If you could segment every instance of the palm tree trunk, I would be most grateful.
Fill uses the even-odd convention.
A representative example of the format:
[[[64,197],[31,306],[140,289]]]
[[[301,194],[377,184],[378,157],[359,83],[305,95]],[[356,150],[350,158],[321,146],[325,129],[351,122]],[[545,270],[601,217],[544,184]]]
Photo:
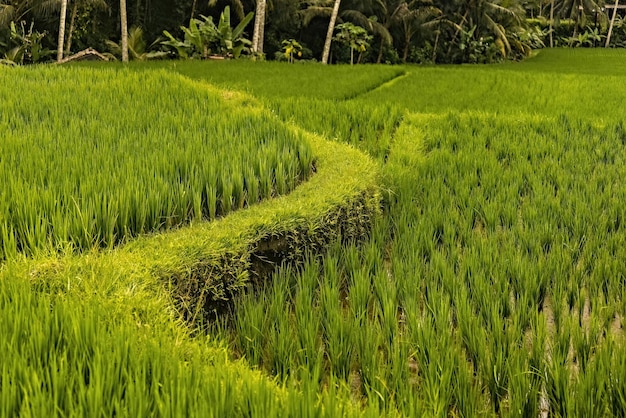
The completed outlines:
[[[613,11],[608,32],[605,45],[605,48],[608,48],[609,46],[615,19],[616,17],[617,7],[619,3],[619,0],[615,0],[614,8]]]
[[[432,59],[432,63],[435,64],[436,62],[437,51],[438,47],[440,32],[440,24],[441,26],[440,22],[438,25],[435,42],[433,49]]]
[[[75,0],[73,6],[70,20],[70,24],[68,34],[68,39],[66,43],[65,50],[65,54],[68,55],[70,54],[72,42],[74,27],[75,29],[75,21],[77,14],[78,2],[79,1]]]
[[[402,59],[403,63],[406,63],[408,58],[409,50],[411,41],[409,36],[408,29],[405,29],[405,40],[404,44],[403,57]]]
[[[263,53],[263,41],[265,20],[266,0],[257,0],[256,8],[254,29],[253,33],[252,46],[252,51],[256,53]]]
[[[126,0],[120,0],[120,8],[121,30],[121,37],[122,59],[123,62],[129,62],[128,51],[128,38],[127,17]]]
[[[60,62],[63,58],[64,45],[65,33],[66,15],[67,11],[67,0],[62,0],[61,5],[61,11],[60,18],[58,39],[57,52],[57,62]]]
[[[266,18],[266,0],[260,0],[262,10],[261,11],[261,22],[259,28],[258,51],[258,52],[262,54],[264,50],[264,33]]]
[[[382,38],[381,40],[379,52],[377,59],[377,64],[380,64],[382,60],[384,44],[384,38],[380,37]]]
[[[550,12],[550,24],[549,28],[550,38],[550,48],[553,48],[553,29],[554,9],[554,0],[551,1]]]
[[[329,24],[323,52],[322,61],[323,64],[328,64],[328,60],[330,53],[330,49],[333,35],[336,21],[338,14],[341,0],[335,0],[333,10]]]

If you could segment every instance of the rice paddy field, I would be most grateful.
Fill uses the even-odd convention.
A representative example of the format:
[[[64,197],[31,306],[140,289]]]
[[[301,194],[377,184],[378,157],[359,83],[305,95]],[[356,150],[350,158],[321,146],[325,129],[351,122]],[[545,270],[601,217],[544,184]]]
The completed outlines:
[[[280,139],[275,161],[292,161],[292,187],[308,178],[315,156],[289,126],[352,145],[371,157],[381,169],[382,210],[366,239],[356,242],[336,240],[325,253],[311,254],[302,265],[281,265],[269,279],[237,297],[230,311],[199,329],[180,321],[165,288],[138,293],[120,272],[83,279],[81,289],[37,286],[27,260],[42,256],[17,246],[1,267],[0,302],[0,351],[0,415],[52,415],[265,416],[565,416],[626,416],[626,219],[624,178],[626,157],[626,53],[619,50],[547,50],[522,63],[491,66],[423,67],[326,67],[264,63],[153,63],[112,70],[98,66],[86,69],[30,70],[43,80],[86,70],[91,77],[148,79],[155,83],[228,87],[245,91],[269,111],[267,118],[248,110],[249,124],[242,123],[239,111],[248,100],[237,100],[226,107],[235,114],[218,120],[252,134],[250,160],[239,163],[245,170],[267,132]],[[199,117],[183,131],[201,138],[212,124]],[[122,148],[132,172],[141,148]],[[3,126],[15,122],[2,107],[0,133],[18,142]],[[197,217],[212,218],[202,199]],[[48,270],[60,269],[53,256],[47,256]],[[181,116],[162,99],[163,112]],[[0,160],[3,165],[13,148],[6,145]],[[203,96],[195,106],[217,106]],[[59,283],[76,279],[70,272],[61,274]],[[24,132],[40,129],[21,121]],[[139,123],[131,117],[120,129]],[[170,142],[147,142],[157,149]],[[197,216],[192,203],[184,214]],[[122,137],[137,138],[138,132],[130,131]],[[28,147],[40,142],[34,134]],[[271,190],[263,198],[283,193]],[[90,97],[107,97],[104,90]],[[226,100],[215,92],[212,100]],[[122,228],[112,236],[126,236]]]
[[[144,75],[106,71],[59,71],[52,68],[35,71],[7,71],[0,80],[0,98],[3,104],[0,123],[3,139],[0,143],[0,174],[3,187],[0,191],[0,259],[12,256],[19,252],[29,254],[47,247],[71,246],[82,249],[98,246],[111,246],[143,233],[177,226],[193,219],[212,219],[274,195],[285,194],[310,175],[312,164],[311,152],[305,142],[267,118],[245,110],[245,103],[229,104],[219,93],[195,86],[187,80],[162,73]]]

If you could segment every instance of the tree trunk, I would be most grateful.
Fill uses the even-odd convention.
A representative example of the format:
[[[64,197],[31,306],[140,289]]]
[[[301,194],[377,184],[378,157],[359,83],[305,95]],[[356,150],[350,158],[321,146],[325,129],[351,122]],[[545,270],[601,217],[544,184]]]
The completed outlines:
[[[408,58],[409,53],[410,43],[411,43],[410,38],[407,31],[407,33],[405,35],[405,42],[403,54],[403,58],[402,59],[403,63],[406,63]]]
[[[195,13],[197,4],[197,0],[194,0],[192,6],[190,18],[190,22],[194,17]]]
[[[610,41],[612,35],[612,31],[614,26],[614,22],[616,17],[617,9],[618,3],[619,5],[619,0],[615,0],[614,8],[610,23],[605,45],[605,49],[609,47]]]
[[[266,18],[266,0],[259,0],[262,6],[261,15],[261,22],[259,28],[258,51],[259,53],[263,54],[264,48],[264,33]]]
[[[435,42],[433,49],[432,60],[433,64],[437,63],[436,62],[436,58],[438,46],[439,39],[440,33],[440,24],[438,24],[438,27]]]
[[[63,58],[64,47],[65,31],[66,18],[67,6],[67,0],[62,0],[61,5],[61,11],[60,18],[58,39],[57,52],[57,62],[60,62]]]
[[[382,60],[384,44],[384,38],[380,37],[382,38],[381,40],[379,52],[377,59],[377,64],[380,64]]]
[[[68,39],[65,48],[65,55],[69,55],[71,51],[72,42],[74,27],[75,29],[75,21],[77,14],[78,2],[79,1],[75,0],[73,6],[70,22],[69,30],[68,35]]]
[[[551,1],[550,12],[550,24],[549,28],[550,38],[550,48],[554,48],[553,39],[553,34],[554,8],[554,0]]]
[[[578,23],[579,19],[577,18],[575,22],[574,29],[572,37],[569,42],[569,46],[570,48],[573,47],[573,43],[576,37],[577,37],[578,27]]]
[[[122,58],[122,62],[129,62],[128,49],[128,36],[127,17],[126,0],[120,0],[120,8],[121,30],[121,40]]]
[[[256,8],[254,29],[253,33],[252,46],[252,51],[255,53],[263,54],[263,41],[265,20],[266,0],[257,0]]]
[[[339,11],[340,4],[341,0],[335,0],[333,10],[329,24],[323,52],[322,61],[323,64],[328,64],[328,60],[330,53],[331,44],[335,26],[336,21]]]

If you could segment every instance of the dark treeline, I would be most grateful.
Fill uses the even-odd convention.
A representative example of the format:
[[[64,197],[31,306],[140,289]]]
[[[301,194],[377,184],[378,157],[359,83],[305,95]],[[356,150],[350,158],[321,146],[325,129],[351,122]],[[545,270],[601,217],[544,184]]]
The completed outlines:
[[[91,47],[99,51],[122,56],[120,5],[125,5],[131,59],[185,55],[185,51],[172,47],[173,38],[183,41],[185,36],[182,26],[189,27],[192,17],[202,24],[205,16],[210,17],[217,28],[220,15],[225,8],[231,8],[231,21],[226,23],[235,28],[246,15],[264,5],[265,20],[256,26],[254,18],[247,24],[242,35],[241,54],[270,59],[307,60],[322,60],[334,6],[338,4],[335,28],[332,32],[332,46],[327,52],[329,62],[420,63],[479,63],[524,58],[534,49],[549,46],[622,46],[626,41],[626,25],[622,25],[621,8],[613,17],[613,11],[620,2],[584,0],[274,0],[232,0],[35,0],[0,0],[0,59],[5,63],[27,63],[54,60],[61,43],[64,56]],[[164,45],[164,30],[171,34],[170,45]],[[61,26],[64,30],[63,38],[58,37]],[[205,53],[217,52],[205,47]]]

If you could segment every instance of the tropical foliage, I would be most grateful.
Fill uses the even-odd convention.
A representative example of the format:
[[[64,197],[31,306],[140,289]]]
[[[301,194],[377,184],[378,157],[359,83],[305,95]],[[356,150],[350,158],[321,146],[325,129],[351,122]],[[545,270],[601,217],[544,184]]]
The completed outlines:
[[[306,55],[317,60],[328,59],[332,62],[351,62],[356,58],[338,42],[324,53],[335,35],[344,36],[332,27],[328,36],[329,22],[337,6],[337,25],[349,23],[364,29],[371,38],[366,51],[362,51],[361,62],[434,62],[438,63],[491,62],[526,57],[532,49],[546,46],[600,46],[608,37],[610,17],[601,3],[595,0],[368,0],[279,0],[263,1],[241,0],[217,1],[178,0],[173,4],[165,0],[129,0],[126,12],[129,27],[140,28],[146,43],[155,45],[177,57],[205,58],[210,55],[237,56],[250,52],[258,56],[274,57],[283,54],[283,40],[294,39],[307,51]],[[43,50],[57,50],[60,27],[59,20],[65,16],[62,0],[0,0],[0,54],[5,61],[30,63],[30,58],[22,59],[14,48],[19,47],[11,31],[11,21],[18,29],[23,26],[42,36],[39,40]],[[119,44],[118,51],[121,55],[119,3],[111,0],[74,0],[67,3],[68,27],[64,35],[65,55],[89,47],[104,51],[109,49],[107,45]],[[622,45],[621,19],[618,13],[614,40],[610,46]],[[50,56],[44,54],[36,60],[48,60]],[[135,51],[130,57],[143,56]],[[230,6],[236,11],[231,18]]]

